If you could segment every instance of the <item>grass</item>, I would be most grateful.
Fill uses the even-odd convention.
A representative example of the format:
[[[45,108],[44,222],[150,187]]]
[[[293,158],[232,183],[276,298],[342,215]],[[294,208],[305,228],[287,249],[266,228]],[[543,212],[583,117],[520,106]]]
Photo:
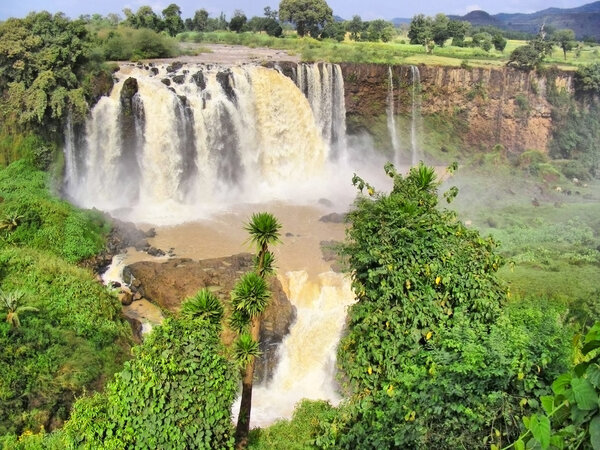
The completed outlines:
[[[487,52],[479,48],[446,46],[435,48],[432,54],[427,54],[423,46],[408,44],[406,37],[400,36],[388,43],[378,42],[355,42],[347,39],[339,43],[332,40],[318,40],[308,37],[300,38],[294,33],[287,33],[281,38],[275,38],[262,33],[237,33],[220,31],[207,33],[185,32],[177,36],[181,42],[185,42],[189,50],[190,43],[218,43],[232,45],[242,45],[250,47],[264,47],[285,50],[295,55],[300,55],[302,60],[308,62],[317,61],[363,63],[377,63],[394,65],[407,64],[420,64],[450,66],[460,66],[464,60],[474,67],[502,66],[507,62],[510,54],[518,46],[525,45],[526,41],[509,40],[503,53],[493,49]],[[552,55],[545,62],[549,64],[558,64],[571,70],[582,64],[600,61],[597,46],[584,45],[578,56],[575,51],[569,51],[565,62],[561,48],[556,47]]]
[[[131,332],[128,324],[121,319],[119,302],[107,289],[96,281],[91,271],[78,268],[72,263],[92,255],[102,249],[107,225],[99,215],[80,210],[52,195],[48,190],[47,174],[36,169],[26,160],[20,160],[0,171],[0,289],[8,294],[19,292],[23,294],[21,305],[37,308],[20,316],[21,327],[14,328],[4,321],[7,309],[0,310],[0,422],[0,435],[59,426],[69,415],[72,401],[87,390],[97,389],[116,371],[127,356]]]
[[[458,209],[462,220],[469,221],[484,234],[490,234],[500,242],[499,252],[510,262],[500,271],[500,275],[510,286],[512,292],[520,296],[534,296],[552,298],[571,305],[598,299],[597,275],[600,269],[600,211],[600,181],[596,180],[586,185],[576,185],[564,178],[554,183],[547,183],[536,176],[527,173],[527,168],[497,167],[487,172],[478,173],[469,169],[458,178],[447,181],[449,185],[458,184],[460,192],[455,204],[450,206]]]

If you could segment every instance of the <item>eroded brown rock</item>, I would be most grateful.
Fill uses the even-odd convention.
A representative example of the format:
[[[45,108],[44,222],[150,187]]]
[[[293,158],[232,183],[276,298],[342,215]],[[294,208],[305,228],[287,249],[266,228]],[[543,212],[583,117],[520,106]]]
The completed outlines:
[[[186,258],[176,258],[163,262],[138,262],[126,267],[123,275],[125,282],[133,286],[136,292],[167,310],[177,312],[184,299],[195,294],[200,289],[207,288],[216,294],[224,304],[227,312],[230,308],[230,293],[239,277],[252,268],[253,258],[251,254],[246,253],[226,257],[197,261]],[[272,373],[276,363],[276,347],[288,333],[295,316],[295,310],[286,295],[279,281],[274,276],[270,282],[272,297],[270,304],[263,316],[260,341],[263,354],[257,365],[257,377],[259,381],[269,377]],[[223,340],[226,345],[230,345],[234,338],[233,332],[226,330],[223,334]]]

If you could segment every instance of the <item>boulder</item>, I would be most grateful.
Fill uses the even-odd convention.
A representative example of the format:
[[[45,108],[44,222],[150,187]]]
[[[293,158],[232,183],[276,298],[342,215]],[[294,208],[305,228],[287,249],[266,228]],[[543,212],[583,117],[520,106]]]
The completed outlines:
[[[226,311],[230,309],[230,293],[238,279],[253,267],[253,255],[245,253],[226,257],[197,261],[186,258],[177,258],[162,262],[152,262],[148,261],[138,262],[125,267],[123,274],[125,282],[137,287],[135,291],[142,292],[145,298],[172,312],[177,312],[184,299],[194,295],[202,288],[207,288],[216,294],[224,304]],[[264,355],[257,362],[257,380],[261,381],[269,378],[277,363],[277,347],[288,333],[289,329],[295,318],[295,309],[287,297],[277,277],[272,277],[270,284],[272,295],[270,304],[263,316],[260,335],[261,347]],[[224,326],[223,340],[226,345],[230,345],[236,336]]]
[[[344,223],[346,216],[345,214],[334,213],[330,213],[330,214],[323,216],[318,220],[325,223]]]

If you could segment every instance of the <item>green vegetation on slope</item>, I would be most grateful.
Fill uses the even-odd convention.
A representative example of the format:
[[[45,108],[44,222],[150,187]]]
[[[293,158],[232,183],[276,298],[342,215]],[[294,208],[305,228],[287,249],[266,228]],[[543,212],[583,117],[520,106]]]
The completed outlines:
[[[0,325],[0,399],[3,406],[0,410],[0,434],[22,432],[26,430],[52,429],[60,425],[70,415],[70,407],[75,398],[89,389],[97,389],[115,372],[126,357],[131,332],[128,324],[121,319],[120,305],[115,296],[97,282],[91,272],[75,267],[72,263],[91,256],[103,248],[104,238],[108,226],[98,213],[82,211],[50,194],[48,188],[48,174],[35,169],[29,161],[21,160],[0,171],[0,288],[5,296],[20,297],[20,305],[37,309],[19,315],[20,328],[3,321]]]

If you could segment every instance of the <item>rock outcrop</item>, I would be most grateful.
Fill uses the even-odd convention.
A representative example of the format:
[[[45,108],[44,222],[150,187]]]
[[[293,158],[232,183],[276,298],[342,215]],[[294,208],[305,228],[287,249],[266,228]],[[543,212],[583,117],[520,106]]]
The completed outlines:
[[[195,294],[200,289],[207,288],[216,294],[224,304],[228,315],[230,304],[230,293],[239,277],[252,268],[253,255],[245,253],[226,257],[196,261],[185,258],[176,258],[163,262],[137,262],[126,267],[123,275],[124,281],[145,298],[172,312],[177,312],[184,299]],[[277,362],[277,346],[288,333],[291,325],[295,318],[295,309],[288,299],[279,281],[274,277],[270,283],[272,298],[269,306],[263,316],[261,327],[260,342],[263,355],[257,362],[257,380],[269,379]],[[233,334],[226,330],[223,334],[224,344],[230,344],[234,338]]]
[[[521,152],[527,149],[547,150],[552,130],[551,106],[547,100],[548,76],[534,72],[526,72],[504,67],[476,68],[470,69],[419,65],[421,109],[423,117],[440,115],[461,125],[458,130],[466,146],[479,149],[492,147],[501,143],[508,151]],[[366,64],[341,64],[345,85],[345,99],[349,132],[367,131],[372,133],[378,117],[385,116],[388,104],[389,82],[389,69],[388,65]],[[400,115],[410,116],[412,105],[412,72],[410,66],[392,66],[395,112]],[[552,75],[552,81],[557,89],[573,93],[573,77],[571,73],[554,71]]]

